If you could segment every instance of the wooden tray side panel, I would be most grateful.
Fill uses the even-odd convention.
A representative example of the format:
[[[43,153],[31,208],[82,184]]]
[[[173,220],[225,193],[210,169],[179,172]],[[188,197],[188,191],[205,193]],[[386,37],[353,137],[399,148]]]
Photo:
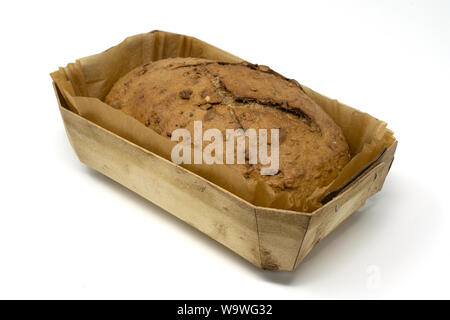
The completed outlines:
[[[254,207],[232,196],[203,179],[148,151],[141,148],[71,112],[64,108],[60,107],[66,130],[72,145],[81,162],[100,172],[154,203],[232,250],[256,266],[261,267],[260,254],[255,212]]]
[[[381,190],[393,159],[397,143],[391,145],[376,164],[367,172],[350,185],[347,190],[342,193],[330,202],[325,205],[316,212],[312,214],[311,219],[296,261],[295,266],[304,258],[319,241],[325,237],[362,206],[364,205],[367,199],[377,192]]]
[[[262,268],[270,270],[293,270],[300,247],[307,230],[308,225],[310,220],[310,216],[299,213],[290,213],[279,210],[274,210],[266,208],[256,208],[256,213],[260,247],[261,260]]]

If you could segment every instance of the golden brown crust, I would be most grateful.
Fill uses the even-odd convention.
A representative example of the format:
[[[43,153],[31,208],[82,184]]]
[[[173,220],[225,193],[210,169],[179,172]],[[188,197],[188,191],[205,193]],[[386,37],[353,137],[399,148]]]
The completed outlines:
[[[348,146],[341,130],[324,111],[307,96],[296,81],[284,78],[267,67],[243,63],[232,64],[193,58],[170,58],[146,64],[133,70],[118,81],[107,96],[105,102],[135,118],[161,135],[169,137],[176,128],[187,128],[193,135],[193,121],[203,120],[203,129],[216,128],[222,131],[225,137],[225,129],[249,128],[258,129],[280,129],[279,173],[272,176],[260,176],[261,164],[229,165],[246,178],[266,181],[276,193],[285,190],[295,191],[295,205],[299,210],[310,211],[315,209],[307,199],[316,188],[329,184],[349,160]]]

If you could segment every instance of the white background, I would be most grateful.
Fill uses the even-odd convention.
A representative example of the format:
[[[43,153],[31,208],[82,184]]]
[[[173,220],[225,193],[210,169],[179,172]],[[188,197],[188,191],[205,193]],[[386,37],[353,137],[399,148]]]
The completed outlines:
[[[449,298],[450,271],[449,174],[450,2],[446,1],[201,1],[159,1],[157,5],[149,1],[79,1],[54,1],[4,2],[0,11],[1,48],[0,53],[1,123],[0,298],[247,298],[251,299],[382,298]],[[54,96],[49,73],[78,58],[100,52],[118,43],[128,36],[157,29],[192,35],[252,62],[263,64],[320,92],[387,121],[400,141],[395,161],[383,189],[353,216],[319,244],[293,273],[261,271],[219,244],[121,186],[86,167],[78,161],[67,139]]]

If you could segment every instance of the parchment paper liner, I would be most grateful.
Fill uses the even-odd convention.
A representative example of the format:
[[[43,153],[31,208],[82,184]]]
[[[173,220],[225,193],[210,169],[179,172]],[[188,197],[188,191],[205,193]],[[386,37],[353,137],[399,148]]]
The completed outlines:
[[[125,39],[122,43],[99,54],[80,59],[50,74],[68,103],[70,109],[85,118],[169,160],[172,148],[176,143],[162,136],[126,114],[109,106],[102,101],[116,81],[131,70],[147,62],[172,57],[196,57],[227,62],[240,62],[244,60],[197,39],[187,36],[160,31],[154,31],[149,33],[136,35]],[[322,95],[302,85],[306,93],[329,114],[342,129],[349,145],[352,158],[334,181],[327,186],[316,190],[308,201],[309,207],[318,208],[325,195],[329,195],[344,186],[381,153],[395,141],[392,131],[386,128],[386,123],[371,116]],[[198,174],[255,205],[290,210],[301,211],[300,207],[295,203],[292,191],[275,192],[263,182],[250,182],[224,165],[190,165],[181,165]]]

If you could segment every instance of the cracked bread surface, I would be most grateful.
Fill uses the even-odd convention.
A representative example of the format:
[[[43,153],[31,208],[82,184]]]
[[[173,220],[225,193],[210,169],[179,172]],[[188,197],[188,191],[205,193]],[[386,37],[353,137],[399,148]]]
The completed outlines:
[[[202,119],[203,131],[213,128],[219,129],[226,138],[225,129],[269,129],[279,129],[279,169],[277,173],[269,176],[260,174],[260,169],[268,166],[259,164],[225,164],[247,179],[266,182],[275,193],[286,191],[292,193],[295,210],[310,212],[321,206],[317,200],[310,197],[316,189],[328,185],[338,174],[350,158],[348,145],[341,130],[323,110],[307,96],[297,82],[286,78],[264,66],[247,63],[226,63],[195,58],[170,58],[145,64],[131,71],[116,82],[104,100],[107,104],[133,117],[161,135],[170,138],[173,131],[178,128],[186,128],[193,137],[194,121]],[[203,142],[203,149],[209,143]]]

